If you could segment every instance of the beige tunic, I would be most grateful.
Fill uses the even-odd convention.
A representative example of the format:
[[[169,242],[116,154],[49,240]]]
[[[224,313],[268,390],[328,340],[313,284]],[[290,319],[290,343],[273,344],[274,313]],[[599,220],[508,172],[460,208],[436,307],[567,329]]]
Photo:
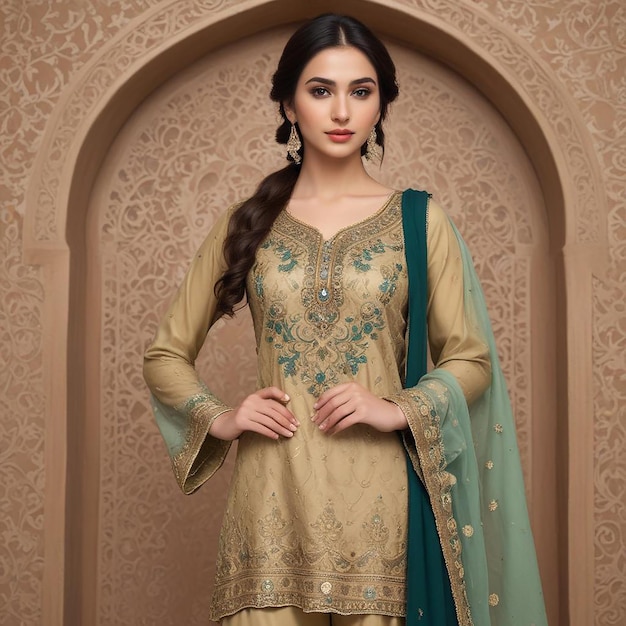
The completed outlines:
[[[307,611],[404,615],[407,496],[405,451],[399,433],[382,433],[360,424],[334,436],[325,435],[310,420],[314,402],[324,390],[347,381],[357,381],[378,396],[406,404],[403,382],[407,304],[407,279],[401,213],[401,194],[396,191],[376,214],[324,240],[318,231],[282,211],[259,250],[246,284],[258,350],[258,388],[275,385],[290,394],[289,407],[302,424],[293,437],[275,441],[250,432],[242,434],[220,540],[212,615],[214,620],[247,607],[296,605]],[[199,382],[193,364],[216,313],[212,286],[223,270],[222,245],[229,218],[221,218],[202,246],[146,354],[145,377],[153,393],[162,405],[176,408],[189,419],[183,447],[171,456],[180,486],[188,493],[203,483],[221,464],[229,445],[206,434],[214,418],[228,409]],[[431,201],[428,218],[429,343],[434,364],[455,374],[469,400],[481,393],[488,381],[489,368],[486,345],[469,332],[463,316],[462,268],[457,242],[444,212]]]

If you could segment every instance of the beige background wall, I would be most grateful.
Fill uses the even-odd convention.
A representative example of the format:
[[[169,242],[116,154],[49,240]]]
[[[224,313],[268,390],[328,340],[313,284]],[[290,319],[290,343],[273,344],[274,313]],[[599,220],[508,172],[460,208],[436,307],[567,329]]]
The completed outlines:
[[[188,500],[173,491],[134,364],[155,325],[159,303],[166,299],[199,237],[233,194],[249,191],[253,180],[281,155],[264,153],[264,140],[271,138],[272,110],[249,105],[264,100],[264,84],[288,28],[220,50],[172,78],[136,110],[96,171],[89,209],[70,205],[67,237],[75,265],[69,285],[62,247],[65,217],[42,211],[65,192],[63,175],[51,175],[54,164],[71,160],[71,120],[94,120],[98,101],[123,70],[159,45],[179,39],[208,17],[261,2],[42,2],[9,0],[0,9],[1,30],[0,55],[0,504],[0,624],[43,624],[80,623],[89,614],[96,623],[204,623],[212,543],[201,540],[218,522],[212,504],[223,496],[223,482]],[[468,74],[469,83],[406,45],[394,47],[410,98],[399,104],[397,119],[407,114],[424,121],[406,137],[406,128],[390,130],[390,159],[384,174],[397,183],[428,186],[450,210],[472,244],[491,301],[503,359],[516,404],[531,505],[553,614],[567,624],[568,603],[572,608],[571,623],[602,626],[626,622],[625,516],[625,328],[626,10],[622,1],[408,1],[395,3],[348,2],[354,14],[368,17],[374,5],[385,4],[409,11],[493,57],[492,64],[514,66],[513,52],[529,59],[549,77],[556,96],[538,88],[537,76],[517,76],[539,118],[553,124],[554,135],[569,136],[571,118],[585,131],[557,167],[576,173],[569,194],[583,196],[595,187],[602,195],[566,218],[553,214],[552,196],[537,169],[541,161],[518,128],[486,84]],[[222,121],[213,114],[229,106],[235,88],[241,90],[247,134],[243,141],[211,144]],[[218,359],[227,373],[217,382],[227,395],[250,379],[212,345],[206,361]],[[186,596],[175,583],[184,567],[191,562],[199,574]],[[567,370],[570,380],[593,375],[588,387],[572,390],[551,365]],[[569,299],[583,302],[580,318],[567,313],[563,295],[566,286]],[[323,3],[292,3],[297,20]],[[264,16],[266,27],[288,21],[283,10]],[[563,319],[570,325],[553,345],[549,332]],[[71,375],[66,394],[54,372],[61,367]],[[541,108],[552,97],[573,111],[569,117],[555,107]],[[591,557],[591,567],[578,572],[577,553]],[[63,317],[55,303],[69,300],[71,315]],[[382,34],[398,40],[406,37],[391,26]],[[78,162],[90,172],[89,153]],[[207,79],[227,95],[206,89]],[[439,55],[454,64],[454,50]],[[491,104],[470,83],[491,94]],[[37,162],[37,154],[50,155],[50,163]],[[66,576],[65,604],[58,596]],[[426,92],[429,103],[421,107],[417,99]]]

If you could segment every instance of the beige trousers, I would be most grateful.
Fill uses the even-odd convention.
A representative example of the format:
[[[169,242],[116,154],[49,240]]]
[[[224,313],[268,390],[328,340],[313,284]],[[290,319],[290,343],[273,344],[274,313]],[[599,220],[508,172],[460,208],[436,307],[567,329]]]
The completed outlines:
[[[404,617],[393,617],[381,615],[341,615],[329,613],[304,613],[300,608],[289,606],[280,608],[244,609],[231,616],[223,618],[221,622],[222,626],[404,626],[405,622]]]

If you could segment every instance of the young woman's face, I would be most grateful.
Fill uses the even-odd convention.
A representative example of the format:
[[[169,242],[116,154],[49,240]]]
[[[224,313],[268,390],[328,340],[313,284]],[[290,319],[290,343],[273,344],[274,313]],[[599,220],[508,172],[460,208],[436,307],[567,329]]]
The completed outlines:
[[[305,155],[314,153],[333,158],[345,158],[359,152],[380,117],[380,99],[377,75],[373,66],[366,56],[356,48],[345,46],[325,49],[312,58],[300,76],[292,104],[285,103],[285,109],[291,122],[297,122],[304,143]]]

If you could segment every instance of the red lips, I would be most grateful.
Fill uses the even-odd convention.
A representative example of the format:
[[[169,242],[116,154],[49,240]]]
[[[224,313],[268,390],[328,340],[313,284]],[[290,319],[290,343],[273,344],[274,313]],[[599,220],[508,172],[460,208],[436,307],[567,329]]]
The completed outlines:
[[[341,143],[349,141],[349,140],[354,133],[346,129],[335,129],[326,133],[333,142],[337,143]]]

